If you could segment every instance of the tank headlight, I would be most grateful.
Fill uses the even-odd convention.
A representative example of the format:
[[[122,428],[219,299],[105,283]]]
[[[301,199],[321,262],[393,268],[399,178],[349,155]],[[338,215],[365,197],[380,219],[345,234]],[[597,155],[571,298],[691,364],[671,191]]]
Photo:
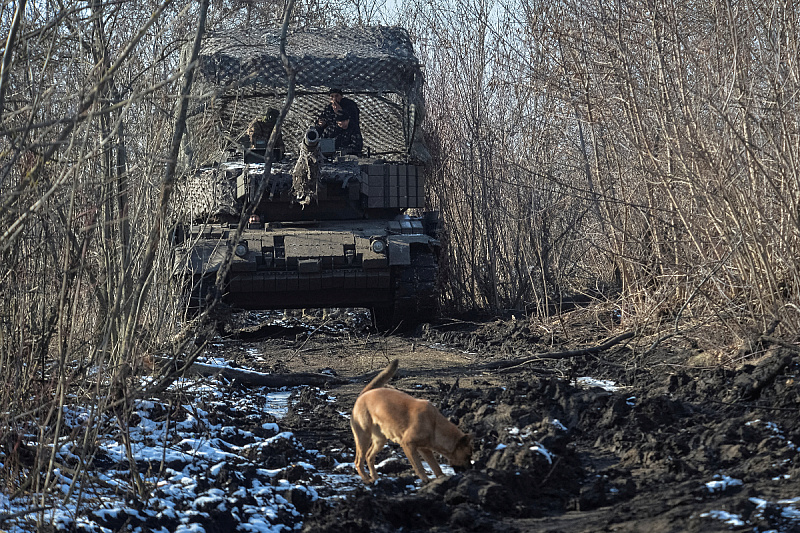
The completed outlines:
[[[386,243],[382,240],[378,239],[374,239],[376,240],[373,240],[371,245],[373,252],[381,254],[385,252],[386,248]]]
[[[235,249],[234,253],[238,256],[242,258],[246,256],[248,252],[248,246],[246,241],[243,241],[236,245]]]

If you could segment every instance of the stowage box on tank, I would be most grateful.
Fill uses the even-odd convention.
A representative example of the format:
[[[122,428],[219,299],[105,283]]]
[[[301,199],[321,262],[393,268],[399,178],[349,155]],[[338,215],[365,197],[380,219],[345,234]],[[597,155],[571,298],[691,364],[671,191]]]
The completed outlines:
[[[279,30],[250,28],[246,33],[209,33],[201,50],[182,157],[186,168],[194,169],[182,185],[183,211],[189,221],[179,248],[182,268],[193,283],[193,299],[201,303],[224,259],[229,244],[236,248],[223,290],[223,299],[233,306],[248,309],[331,307],[366,307],[372,309],[381,328],[431,320],[437,312],[437,264],[436,213],[425,211],[425,164],[429,158],[419,127],[424,114],[421,70],[406,30],[395,27],[290,31],[285,47],[296,76],[295,95],[282,123],[281,136],[272,153],[267,153],[266,142],[285,103],[289,82],[279,51]],[[340,89],[357,107],[358,115],[350,120],[364,141],[361,153],[338,149],[317,122],[332,89]],[[261,191],[262,195],[240,239],[232,243],[244,205]]]

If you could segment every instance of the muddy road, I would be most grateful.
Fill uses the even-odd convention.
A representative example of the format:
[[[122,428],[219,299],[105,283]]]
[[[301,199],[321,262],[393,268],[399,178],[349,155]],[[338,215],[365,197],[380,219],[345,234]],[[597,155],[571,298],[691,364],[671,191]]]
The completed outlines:
[[[464,531],[619,532],[800,531],[800,457],[795,443],[800,442],[800,351],[797,344],[761,344],[757,353],[712,353],[679,336],[653,346],[653,339],[631,336],[601,351],[569,357],[570,350],[597,346],[625,331],[622,326],[605,327],[590,313],[576,313],[552,325],[517,319],[487,321],[450,321],[423,327],[411,334],[382,337],[369,333],[361,319],[353,315],[301,318],[282,329],[260,325],[257,320],[241,327],[239,334],[211,348],[227,359],[272,373],[313,372],[331,375],[331,382],[294,393],[280,428],[292,432],[307,450],[314,450],[315,469],[343,474],[344,481],[319,490],[320,498],[297,506],[303,515],[304,531]],[[450,419],[475,436],[474,463],[469,471],[420,485],[399,446],[389,444],[378,457],[380,480],[370,489],[361,484],[352,467],[353,445],[348,416],[358,392],[373,374],[397,357],[401,365],[392,385],[417,397],[429,399]],[[308,476],[310,484],[315,474],[299,468],[297,477]]]

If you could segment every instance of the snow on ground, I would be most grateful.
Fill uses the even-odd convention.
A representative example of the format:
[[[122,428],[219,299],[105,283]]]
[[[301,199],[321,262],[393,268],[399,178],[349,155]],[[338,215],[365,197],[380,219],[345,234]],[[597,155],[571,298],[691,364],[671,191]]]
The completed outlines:
[[[280,421],[286,414],[292,390],[236,389],[209,378],[177,380],[163,400],[149,399],[137,401],[130,423],[130,446],[135,463],[132,475],[125,442],[120,438],[113,418],[99,422],[104,429],[96,438],[97,446],[89,457],[80,445],[80,437],[62,441],[57,447],[54,491],[49,502],[12,500],[0,492],[0,516],[4,532],[35,532],[37,520],[58,530],[102,533],[121,530],[136,532],[162,531],[191,532],[234,530],[253,532],[275,532],[299,530],[316,500],[341,498],[362,485],[351,464],[305,448],[291,432],[281,430]],[[531,450],[553,465],[556,456],[538,441],[536,432],[527,428],[507,427],[508,444],[497,444],[497,451],[510,446]],[[759,498],[750,498],[758,513],[779,513],[790,525],[800,523],[799,497],[772,502]],[[64,411],[64,421],[74,436],[88,432],[92,415],[88,410],[71,406]],[[707,491],[716,495],[742,485],[741,480],[720,474],[705,483]],[[739,515],[712,507],[699,517],[737,527],[745,523]],[[787,440],[778,426],[757,419],[747,424],[765,429],[777,439]],[[614,382],[580,378],[578,382],[612,391],[619,389]],[[570,431],[558,419],[546,422],[561,432]],[[207,359],[204,364],[223,365],[224,361]],[[630,396],[626,402],[634,408],[636,399]],[[785,441],[789,450],[796,451],[795,444]],[[90,474],[75,477],[82,468]],[[132,481],[136,476],[140,480],[138,490]],[[446,475],[454,472],[443,464]]]
[[[620,388],[615,382],[608,380],[602,380],[586,376],[576,378],[576,383],[581,386],[588,387],[597,387],[601,388],[610,392],[617,392]]]
[[[105,433],[97,437],[97,448],[92,457],[81,457],[80,439],[65,440],[57,449],[56,488],[52,498],[38,516],[43,523],[52,523],[56,529],[102,533],[124,528],[130,531],[204,531],[208,525],[214,524],[214,530],[225,529],[258,532],[290,531],[301,527],[303,515],[320,496],[318,489],[361,483],[349,465],[334,464],[333,472],[323,473],[315,468],[316,452],[304,449],[292,433],[280,431],[279,420],[285,415],[291,390],[270,391],[263,389],[229,390],[222,384],[210,379],[184,379],[175,383],[169,392],[173,405],[152,399],[137,401],[130,424],[130,444],[141,486],[140,496],[136,497],[125,444],[115,431],[115,419],[104,420]],[[20,499],[12,501],[0,493],[0,515],[19,514],[2,525],[10,531],[36,531],[37,503]],[[86,432],[90,414],[86,409],[67,408],[64,418],[73,433]],[[73,479],[82,461],[91,461],[88,467],[89,475]],[[220,360],[205,364],[222,364]]]

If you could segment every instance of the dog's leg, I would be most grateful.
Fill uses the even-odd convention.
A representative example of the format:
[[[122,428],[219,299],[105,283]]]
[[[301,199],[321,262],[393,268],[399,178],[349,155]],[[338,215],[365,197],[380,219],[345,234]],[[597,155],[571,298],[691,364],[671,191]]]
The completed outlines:
[[[372,433],[371,442],[366,454],[366,462],[370,472],[371,480],[370,482],[377,480],[377,472],[375,468],[375,457],[386,444],[387,440],[382,434],[376,433]]]
[[[420,479],[426,484],[429,480],[427,474],[422,466],[420,458],[418,454],[416,446],[409,444],[404,444],[400,443],[415,472]]]
[[[355,454],[354,465],[357,472],[364,482],[368,485],[371,481],[365,468],[364,461],[366,451],[371,442],[370,435],[351,421],[351,428],[353,432],[355,444]]]
[[[437,460],[435,458],[434,453],[430,449],[426,448],[419,448],[419,452],[431,468],[437,478],[444,475]]]
[[[365,455],[364,446],[357,444],[356,448],[355,467],[360,477],[361,477],[365,484],[371,483],[371,480],[367,473],[364,463],[364,459]]]

